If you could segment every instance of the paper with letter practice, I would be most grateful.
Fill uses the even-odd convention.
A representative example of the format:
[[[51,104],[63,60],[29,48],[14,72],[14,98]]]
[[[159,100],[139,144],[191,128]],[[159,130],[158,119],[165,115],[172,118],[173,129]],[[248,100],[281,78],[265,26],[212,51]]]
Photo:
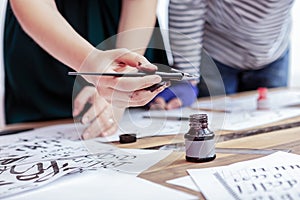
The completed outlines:
[[[0,198],[16,194],[21,192],[28,191],[55,180],[68,173],[72,173],[84,170],[98,169],[111,169],[124,172],[129,173],[135,176],[161,160],[171,153],[168,151],[143,150],[131,149],[121,149],[111,145],[101,143],[95,140],[82,141],[78,139],[77,127],[74,125],[66,125],[52,126],[12,135],[6,136],[1,136],[0,153]]]
[[[220,167],[201,169],[192,169],[188,170],[189,175],[191,176],[193,180],[207,199],[217,200],[220,199],[239,199],[243,200],[262,199],[272,199],[276,200],[287,199],[299,199],[300,195],[300,155],[282,152],[278,152],[268,156],[248,161],[241,162],[226,166]]]

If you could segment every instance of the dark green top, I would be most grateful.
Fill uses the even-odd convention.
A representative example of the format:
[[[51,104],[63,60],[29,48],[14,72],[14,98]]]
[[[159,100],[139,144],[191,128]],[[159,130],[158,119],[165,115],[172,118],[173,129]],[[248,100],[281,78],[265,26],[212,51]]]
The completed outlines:
[[[84,80],[74,83],[75,77],[67,75],[69,68],[52,57],[42,49],[28,36],[24,32],[20,26],[8,4],[5,23],[4,44],[5,84],[5,97],[6,123],[11,123],[48,120],[72,117],[72,94],[76,95],[82,86],[86,84]],[[96,46],[104,40],[116,34],[120,15],[121,4],[121,0],[56,0],[57,5],[60,12],[79,34],[85,38],[91,43]],[[164,52],[151,50],[147,51],[148,59],[153,62],[160,63],[166,63],[166,58]],[[110,43],[106,43],[100,49],[111,49],[115,47],[114,40]],[[154,38],[152,42],[162,43],[161,38]]]

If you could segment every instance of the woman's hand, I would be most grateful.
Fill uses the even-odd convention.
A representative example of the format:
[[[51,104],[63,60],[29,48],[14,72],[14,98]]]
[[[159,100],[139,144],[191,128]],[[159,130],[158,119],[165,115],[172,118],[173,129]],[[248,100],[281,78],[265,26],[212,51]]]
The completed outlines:
[[[82,136],[83,139],[89,139],[97,137],[102,137],[111,135],[115,133],[118,129],[118,123],[123,115],[124,109],[120,108],[116,108],[109,104],[105,99],[100,96],[95,88],[91,86],[85,86],[76,97],[73,104],[73,116],[76,117],[83,112],[81,120],[83,124],[89,125],[84,132]],[[86,110],[84,110],[87,104],[90,104],[90,107]]]
[[[161,77],[157,75],[149,75],[142,77],[123,77],[101,76],[84,76],[85,79],[95,85],[99,94],[111,104],[116,107],[125,108],[123,107],[141,106],[147,103],[168,86],[163,86],[153,91],[145,90],[146,88],[162,81]],[[94,50],[83,63],[79,70],[82,72],[108,72],[133,73],[139,71],[137,70],[150,72],[154,71],[158,68],[149,62],[146,58],[139,54],[130,51],[126,49],[116,49],[107,51]]]

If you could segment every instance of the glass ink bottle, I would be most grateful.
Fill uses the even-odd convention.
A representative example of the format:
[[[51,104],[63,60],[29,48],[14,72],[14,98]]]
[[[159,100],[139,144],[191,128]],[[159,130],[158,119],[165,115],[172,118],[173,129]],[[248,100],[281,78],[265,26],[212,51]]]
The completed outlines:
[[[206,114],[194,114],[190,116],[189,120],[190,124],[190,128],[188,132],[184,135],[185,141],[186,156],[186,160],[190,162],[206,162],[214,160],[216,158],[215,149],[214,132],[210,131],[208,127],[208,123],[207,121],[208,119]]]

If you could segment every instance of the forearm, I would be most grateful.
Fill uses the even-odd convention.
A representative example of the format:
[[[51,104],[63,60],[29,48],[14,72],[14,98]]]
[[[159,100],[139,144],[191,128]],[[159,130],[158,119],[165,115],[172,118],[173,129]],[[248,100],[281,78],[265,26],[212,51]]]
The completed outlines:
[[[170,0],[169,9],[169,19],[170,41],[171,48],[174,61],[174,67],[185,72],[195,74],[199,73],[199,70],[201,59],[202,42],[204,30],[205,19],[205,15],[207,7],[207,0],[196,0],[192,1],[188,0]]]
[[[118,48],[122,47],[127,48],[140,54],[144,54],[150,40],[156,20],[156,12],[157,0],[123,0],[122,7],[121,17],[119,27],[119,34],[117,38],[117,46]]]
[[[92,45],[91,45],[74,30],[58,11],[54,0],[10,0],[11,5],[14,12],[19,22],[26,33],[31,37],[44,49],[50,54],[57,59],[75,70],[79,70],[80,66],[85,59],[94,48]]]

